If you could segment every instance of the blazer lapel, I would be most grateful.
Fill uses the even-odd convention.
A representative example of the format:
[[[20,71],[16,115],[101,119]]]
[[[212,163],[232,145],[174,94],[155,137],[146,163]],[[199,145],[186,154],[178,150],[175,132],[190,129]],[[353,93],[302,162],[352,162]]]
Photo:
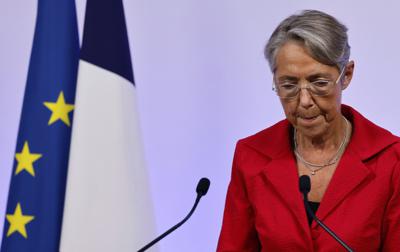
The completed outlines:
[[[295,162],[293,155],[289,152],[277,159],[274,159],[270,161],[263,171],[262,174],[275,190],[275,192],[282,201],[287,209],[293,213],[293,221],[297,223],[298,228],[302,231],[306,239],[305,240],[310,247],[312,247],[312,240],[306,213],[305,210],[302,196],[299,190],[299,179]]]
[[[351,145],[346,151],[342,157],[340,162],[332,178],[324,195],[319,208],[316,214],[318,218],[322,220],[326,218],[352,191],[366,180],[372,173],[363,163],[360,157],[351,149]],[[317,225],[314,221],[311,227],[315,227]]]
[[[260,174],[264,179],[268,183],[274,188],[276,195],[280,198],[284,205],[293,215],[293,221],[297,226],[304,238],[304,242],[308,245],[309,251],[313,251],[312,239],[306,213],[305,210],[302,196],[299,190],[299,179],[294,155],[293,154],[291,144],[291,126],[287,120],[283,120],[266,130],[262,131],[246,140],[246,144],[270,160]]]
[[[363,183],[369,178],[373,176],[373,172],[368,169],[368,167],[362,162],[394,143],[399,141],[399,138],[394,136],[388,131],[377,126],[365,118],[354,109],[346,105],[342,105],[342,113],[352,122],[353,128],[353,133],[349,144],[339,163],[324,195],[316,215],[322,220],[328,216],[354,189]],[[314,221],[311,227],[315,227],[317,225]]]

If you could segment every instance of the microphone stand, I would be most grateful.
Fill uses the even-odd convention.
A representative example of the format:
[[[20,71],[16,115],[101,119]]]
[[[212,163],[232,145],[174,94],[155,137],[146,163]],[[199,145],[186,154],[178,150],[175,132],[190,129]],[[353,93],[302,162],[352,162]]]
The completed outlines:
[[[180,222],[171,228],[169,229],[161,235],[139,250],[137,251],[139,252],[143,252],[145,251],[159,241],[172,232],[178,228],[188,220],[194,212],[202,196],[206,195],[208,191],[210,184],[210,182],[208,178],[201,178],[196,188],[197,196],[194,204],[188,215]]]
[[[195,201],[194,205],[187,216],[181,221],[177,224],[169,229],[158,237],[145,246],[139,250],[137,251],[139,252],[143,252],[150,248],[151,247],[160,240],[178,228],[188,220],[191,216],[195,210],[200,200],[200,198],[204,195],[198,194]]]

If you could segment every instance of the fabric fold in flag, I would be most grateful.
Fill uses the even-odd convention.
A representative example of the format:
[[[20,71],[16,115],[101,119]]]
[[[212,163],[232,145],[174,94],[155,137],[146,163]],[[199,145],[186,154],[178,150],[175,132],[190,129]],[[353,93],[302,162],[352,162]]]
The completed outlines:
[[[154,223],[147,175],[144,163],[136,104],[136,93],[123,8],[122,0],[88,0],[87,2],[77,88],[66,194],[60,252],[85,251],[136,251],[154,236]]]
[[[19,128],[15,156],[15,160],[11,177],[1,247],[1,252],[40,252],[51,252],[58,251],[60,239],[66,179],[68,164],[71,129],[75,95],[77,73],[79,58],[79,41],[76,14],[74,1],[68,0],[39,0],[38,5],[35,30]]]

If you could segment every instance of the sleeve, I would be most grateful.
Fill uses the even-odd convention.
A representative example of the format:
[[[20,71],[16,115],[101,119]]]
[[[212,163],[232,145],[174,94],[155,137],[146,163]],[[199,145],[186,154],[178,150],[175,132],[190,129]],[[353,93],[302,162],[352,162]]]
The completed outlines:
[[[391,196],[385,211],[384,221],[383,226],[383,252],[396,252],[400,251],[400,161],[396,165],[395,170],[393,174],[391,187],[393,188],[392,192],[393,192]]]
[[[217,248],[217,252],[251,252],[260,251],[260,245],[254,223],[254,215],[251,204],[250,204],[246,190],[243,175],[240,170],[239,163],[240,155],[243,154],[240,150],[240,143],[238,143],[236,147],[232,168],[231,180],[228,189],[226,200],[222,227]]]

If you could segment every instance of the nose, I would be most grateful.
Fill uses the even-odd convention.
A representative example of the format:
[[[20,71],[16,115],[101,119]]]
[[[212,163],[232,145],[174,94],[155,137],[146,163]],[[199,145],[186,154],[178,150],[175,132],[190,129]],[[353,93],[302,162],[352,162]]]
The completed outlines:
[[[306,109],[312,107],[314,104],[314,102],[309,90],[308,91],[307,87],[301,87],[300,91],[299,92],[299,105]]]

